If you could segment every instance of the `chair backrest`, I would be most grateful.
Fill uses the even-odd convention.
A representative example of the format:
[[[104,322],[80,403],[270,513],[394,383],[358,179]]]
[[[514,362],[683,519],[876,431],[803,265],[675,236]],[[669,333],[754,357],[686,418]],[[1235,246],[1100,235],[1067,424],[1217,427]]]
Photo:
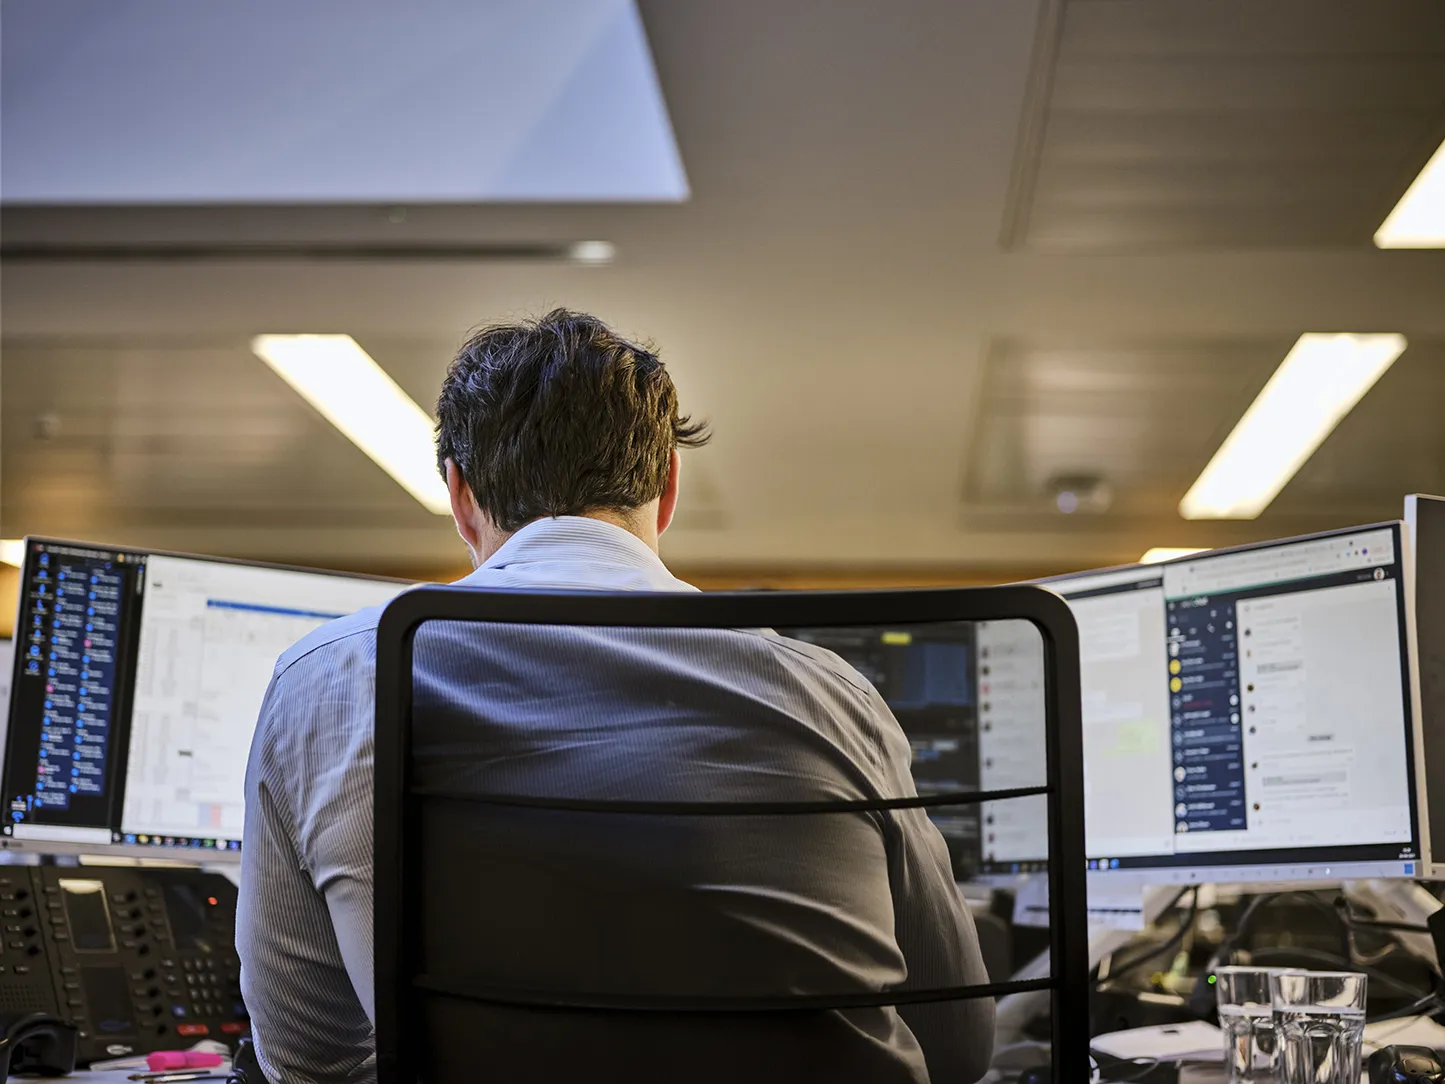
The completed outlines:
[[[1045,588],[1024,586],[920,591],[690,594],[527,593],[420,587],[387,606],[378,629],[375,755],[375,977],[377,1063],[380,1083],[465,1080],[489,1070],[503,1079],[561,1079],[563,1071],[614,1080],[604,1054],[626,1050],[627,1079],[735,1080],[745,1070],[767,1069],[764,1080],[890,1080],[888,1058],[868,1059],[887,1042],[857,1041],[881,1009],[1050,990],[1055,1066],[1082,1069],[1088,1056],[1083,767],[1076,625],[1065,603]],[[444,657],[478,682],[501,682],[510,701],[547,711],[563,704],[585,714],[587,685],[610,678],[581,638],[577,664],[560,657],[525,674],[501,673],[485,644],[510,637],[512,647],[575,643],[557,637],[558,625],[619,637],[684,637],[683,631],[1027,620],[1043,643],[1044,703],[1043,784],[990,791],[969,789],[899,798],[860,797],[808,761],[796,776],[816,780],[817,792],[778,791],[763,780],[718,802],[692,780],[651,783],[649,749],[625,742],[606,774],[632,783],[550,795],[509,782],[509,761],[468,740],[465,702],[449,701],[429,678],[424,656]],[[763,844],[819,866],[869,853],[889,877],[889,823],[916,811],[1041,796],[1046,800],[1052,972],[1048,978],[978,984],[909,982],[888,949],[854,936],[843,914],[824,954],[844,959],[838,974],[752,916],[746,922],[686,886],[707,884],[710,863],[735,876],[752,849]],[[635,706],[655,723],[686,716],[687,676],[663,669],[634,691]],[[727,716],[767,711],[767,697],[710,689]],[[629,949],[642,937],[669,950],[640,962]],[[724,761],[737,735],[707,735]],[[501,1051],[517,1064],[478,1064],[477,1055]],[[863,973],[875,978],[864,988],[839,976]],[[795,746],[777,755],[809,757]],[[727,833],[709,829],[729,817]]]

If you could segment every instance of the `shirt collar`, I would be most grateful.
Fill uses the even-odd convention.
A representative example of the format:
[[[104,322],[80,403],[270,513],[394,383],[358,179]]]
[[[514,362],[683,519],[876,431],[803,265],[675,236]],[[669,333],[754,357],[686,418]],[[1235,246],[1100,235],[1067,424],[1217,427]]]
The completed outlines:
[[[511,535],[479,568],[460,582],[485,581],[487,571],[525,571],[530,566],[572,566],[580,571],[585,568],[626,570],[646,580],[653,589],[665,590],[688,586],[674,578],[657,554],[639,538],[621,527],[594,518],[578,516],[560,516],[540,519],[527,524]]]

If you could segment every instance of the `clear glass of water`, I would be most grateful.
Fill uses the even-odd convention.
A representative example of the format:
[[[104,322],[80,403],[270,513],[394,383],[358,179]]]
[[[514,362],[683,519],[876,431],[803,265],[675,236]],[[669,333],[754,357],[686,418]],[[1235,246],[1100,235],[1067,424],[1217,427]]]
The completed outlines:
[[[1229,1084],[1276,1084],[1276,1039],[1270,978],[1277,969],[1246,967],[1220,967],[1214,972],[1219,1021],[1224,1037]]]
[[[1275,1029],[1278,1037],[1277,1078],[1280,1084],[1360,1084],[1362,1063],[1362,1042],[1365,1022],[1366,976],[1358,973],[1282,971],[1270,977]]]

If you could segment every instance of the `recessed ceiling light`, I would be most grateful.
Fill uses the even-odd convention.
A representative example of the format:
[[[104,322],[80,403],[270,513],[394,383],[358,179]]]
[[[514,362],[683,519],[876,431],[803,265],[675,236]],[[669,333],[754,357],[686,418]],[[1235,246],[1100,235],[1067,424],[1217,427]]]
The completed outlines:
[[[1150,564],[1163,562],[1205,551],[1203,548],[1169,547],[1152,547],[1139,557],[1139,564]]]
[[[1406,339],[1400,334],[1333,334],[1305,333],[1296,343],[1182,500],[1178,510],[1187,519],[1253,519],[1264,510],[1353,406],[1359,401],[1406,347]]]
[[[24,539],[0,539],[0,564],[22,567],[24,554]]]
[[[614,243],[598,240],[577,241],[568,248],[568,256],[577,263],[597,265],[610,263],[614,259],[616,250]]]
[[[1402,248],[1445,248],[1445,142],[1442,143],[1374,235],[1375,246],[1383,249]]]
[[[428,510],[439,515],[451,512],[447,485],[437,472],[433,421],[348,334],[323,335],[261,335],[252,340],[252,350],[330,422],[379,465]]]

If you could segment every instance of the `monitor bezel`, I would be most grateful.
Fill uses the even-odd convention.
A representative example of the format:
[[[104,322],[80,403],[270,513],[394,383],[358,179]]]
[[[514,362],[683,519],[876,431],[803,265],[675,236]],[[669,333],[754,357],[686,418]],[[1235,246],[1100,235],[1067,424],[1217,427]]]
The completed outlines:
[[[1422,855],[1420,878],[1431,880],[1445,879],[1445,845],[1437,855],[1432,839],[1431,826],[1430,784],[1426,748],[1426,717],[1423,680],[1421,670],[1423,664],[1419,652],[1417,563],[1420,558],[1418,543],[1419,519],[1419,502],[1424,501],[1434,505],[1445,506],[1445,496],[1417,493],[1406,495],[1404,503],[1403,534],[1407,537],[1410,550],[1409,574],[1410,588],[1408,599],[1410,611],[1411,660],[1416,701],[1415,729],[1416,794]],[[1445,797],[1437,797],[1438,801],[1445,802]],[[1440,788],[1445,791],[1445,780]]]
[[[32,570],[32,562],[41,546],[60,546],[141,557],[160,557],[192,560],[215,564],[248,567],[401,585],[404,589],[420,582],[401,578],[244,558],[240,558],[38,535],[25,535],[19,575],[14,629],[20,629],[24,608],[24,587]],[[148,861],[161,865],[210,866],[239,864],[242,850],[169,845],[144,845],[119,842],[99,843],[0,836],[0,851],[36,855],[81,856],[103,860]],[[11,673],[12,696],[7,707],[0,757],[0,779],[4,779],[10,753],[10,740],[17,700],[13,694],[24,660],[18,649],[12,658]]]
[[[1154,569],[1161,569],[1166,564],[1174,563],[1181,558],[1173,558],[1167,561],[1152,562],[1147,564],[1139,562],[1127,563],[1052,575],[1026,582],[1048,587],[1059,584],[1085,579],[1130,573],[1144,573]],[[1056,592],[1067,598],[1065,591],[1059,590]]]

